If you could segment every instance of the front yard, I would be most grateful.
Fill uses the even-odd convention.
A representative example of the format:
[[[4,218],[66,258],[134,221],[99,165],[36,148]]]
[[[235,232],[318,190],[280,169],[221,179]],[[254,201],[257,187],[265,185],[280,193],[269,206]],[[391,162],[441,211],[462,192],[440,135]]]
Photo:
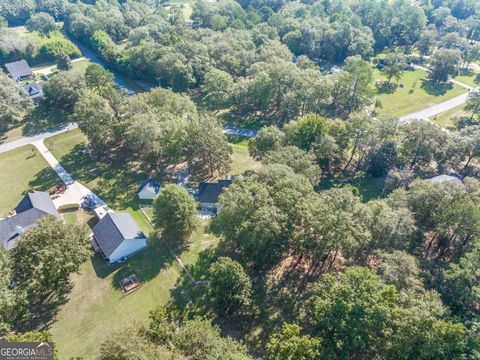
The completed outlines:
[[[382,93],[377,90],[376,98],[381,101],[382,107],[376,110],[380,115],[398,117],[412,113],[453,98],[467,91],[468,90],[456,84],[435,85],[429,82],[427,77],[429,73],[422,69],[416,69],[412,71],[405,71],[402,77],[396,82],[400,85],[391,93]],[[385,77],[379,70],[374,69],[374,81],[386,81]]]
[[[30,190],[40,190],[45,191],[61,181],[56,174],[34,147],[30,145],[27,145],[14,150],[0,154],[0,217],[3,217],[7,212],[15,207],[22,198],[25,193]]]

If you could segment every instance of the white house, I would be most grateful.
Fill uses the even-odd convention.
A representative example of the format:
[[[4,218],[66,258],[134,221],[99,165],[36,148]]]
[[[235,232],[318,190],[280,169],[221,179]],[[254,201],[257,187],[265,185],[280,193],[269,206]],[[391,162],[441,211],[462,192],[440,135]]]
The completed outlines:
[[[101,252],[108,264],[111,264],[123,261],[147,247],[147,238],[143,232],[137,226],[129,214],[125,213],[121,213],[107,212],[103,218],[94,226],[92,244],[96,252]]]
[[[161,186],[159,181],[151,177],[150,177],[142,183],[137,191],[137,194],[140,200],[153,200],[157,198],[160,191]]]

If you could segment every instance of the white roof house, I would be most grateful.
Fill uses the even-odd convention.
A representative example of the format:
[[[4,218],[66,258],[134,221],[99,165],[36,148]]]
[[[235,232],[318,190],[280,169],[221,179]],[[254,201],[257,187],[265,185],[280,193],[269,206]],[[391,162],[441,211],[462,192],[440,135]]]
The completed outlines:
[[[142,183],[137,191],[137,192],[139,199],[144,200],[153,200],[157,198],[160,191],[161,186],[159,181],[151,177],[150,177]]]
[[[101,252],[108,264],[112,264],[117,262],[121,262],[147,247],[147,237],[138,227],[130,215],[126,213],[121,213],[107,212],[103,218],[94,226],[93,231],[94,236],[92,244],[95,250]]]

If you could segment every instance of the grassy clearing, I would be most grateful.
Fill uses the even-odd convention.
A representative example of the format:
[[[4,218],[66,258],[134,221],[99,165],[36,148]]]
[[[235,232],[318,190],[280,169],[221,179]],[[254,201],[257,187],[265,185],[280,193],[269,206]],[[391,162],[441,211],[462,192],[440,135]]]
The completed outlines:
[[[84,76],[87,68],[91,63],[90,61],[86,60],[81,60],[72,63],[72,68],[71,70],[79,73]]]
[[[0,154],[0,182],[0,217],[16,206],[26,192],[30,190],[39,190],[46,191],[60,181],[56,174],[33,146],[27,145],[11,151]]]
[[[455,120],[456,118],[468,115],[464,110],[464,104],[463,104],[440,114],[430,119],[432,120],[432,121],[445,128],[450,129],[455,129],[456,127]]]
[[[82,265],[80,274],[73,276],[74,287],[69,297],[69,301],[62,308],[58,315],[57,319],[50,330],[57,345],[61,359],[73,356],[80,356],[86,359],[93,359],[97,353],[99,346],[109,334],[134,323],[147,324],[149,312],[157,306],[165,304],[170,298],[170,291],[174,286],[181,273],[181,269],[170,254],[167,248],[154,239],[148,248],[120,266],[107,266],[99,255],[93,256],[91,260]],[[190,246],[181,256],[182,260],[185,264],[191,264],[195,262],[200,252],[207,248],[216,244],[217,240],[213,236],[205,234],[202,226],[193,236]],[[142,282],[142,287],[126,296],[118,287],[118,281],[132,273],[137,274]]]
[[[382,108],[377,110],[379,114],[396,117],[412,113],[447,100],[459,95],[467,91],[466,89],[458,85],[449,83],[441,86],[435,85],[429,82],[427,78],[427,71],[420,69],[416,69],[413,71],[406,71],[398,82],[399,85],[403,83],[403,87],[399,87],[392,93],[381,93],[377,92],[377,98],[382,102]],[[379,70],[374,69],[374,79],[379,82],[386,81],[385,77]]]
[[[478,87],[480,84],[480,79],[479,74],[476,73],[472,71],[461,71],[459,75],[456,77],[454,79],[466,85],[473,87]]]
[[[230,172],[230,175],[237,175],[242,173],[247,170],[257,170],[261,167],[261,163],[250,156],[248,149],[249,138],[233,135],[228,135],[227,139],[232,147],[233,152],[232,157],[232,164]]]

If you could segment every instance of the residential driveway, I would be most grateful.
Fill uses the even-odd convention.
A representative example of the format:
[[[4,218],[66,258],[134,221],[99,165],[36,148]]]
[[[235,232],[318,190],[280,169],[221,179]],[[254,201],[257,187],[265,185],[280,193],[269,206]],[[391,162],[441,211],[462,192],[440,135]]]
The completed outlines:
[[[35,75],[36,74],[44,75],[48,75],[51,73],[56,69],[57,69],[57,65],[54,65],[52,66],[40,69],[33,71]],[[88,60],[87,58],[82,56],[82,57],[72,60],[71,63],[75,63],[80,61],[84,61]]]
[[[73,179],[71,175],[63,168],[59,162],[44,144],[43,139],[31,143],[38,149],[38,150],[52,168],[58,175],[67,187],[66,191],[53,200],[54,203],[57,208],[63,205],[75,203],[81,205],[84,200],[85,196],[95,197],[99,204],[106,205],[99,197],[86,187]]]
[[[50,129],[45,132],[31,136],[23,137],[17,140],[13,141],[0,145],[0,153],[6,152],[17,148],[26,145],[31,144],[34,142],[41,140],[72,130],[78,128],[78,125],[74,123],[71,123],[64,126]]]
[[[74,182],[73,178],[70,175],[60,164],[58,161],[48,149],[44,144],[43,139],[31,143],[35,146],[48,163],[66,185],[72,185]]]
[[[432,106],[417,112],[406,115],[399,118],[400,122],[409,122],[413,120],[420,119],[430,118],[461,105],[466,102],[467,98],[468,98],[469,92],[463,94],[451,99],[441,103]]]

